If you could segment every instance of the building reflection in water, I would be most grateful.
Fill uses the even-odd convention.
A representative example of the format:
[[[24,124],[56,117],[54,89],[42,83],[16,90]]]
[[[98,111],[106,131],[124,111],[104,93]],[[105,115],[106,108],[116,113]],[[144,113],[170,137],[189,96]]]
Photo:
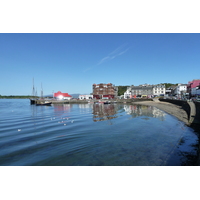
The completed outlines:
[[[153,106],[139,105],[124,105],[124,109],[126,113],[132,116],[132,118],[134,118],[140,116],[145,116],[150,117],[157,118],[162,121],[166,120],[165,119],[166,113],[159,109]],[[147,120],[149,119],[147,118],[143,118]]]
[[[107,120],[111,120],[112,119],[117,118],[117,106],[116,106],[113,104],[93,104],[93,121],[95,122]]]
[[[82,103],[84,104],[78,104],[79,110],[81,115],[82,114],[91,114],[92,104],[88,103],[89,104]]]
[[[53,105],[54,109],[54,112],[56,116],[59,116],[64,114],[65,113],[71,112],[70,111],[71,107],[72,109],[72,104],[55,104]]]

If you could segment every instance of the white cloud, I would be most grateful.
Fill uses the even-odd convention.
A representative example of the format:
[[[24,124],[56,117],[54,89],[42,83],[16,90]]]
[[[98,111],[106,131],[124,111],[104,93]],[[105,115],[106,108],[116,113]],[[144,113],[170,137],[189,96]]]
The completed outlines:
[[[111,59],[109,58],[111,57],[107,56],[102,59],[101,60],[97,65],[99,65],[106,61],[107,60]]]
[[[119,56],[123,55],[125,53],[129,50],[129,48],[125,49],[124,47],[127,45],[125,44],[117,48],[109,54],[103,58],[98,62],[96,66],[100,65],[101,65],[101,64],[114,59]],[[91,67],[84,70],[83,72],[86,72],[94,68],[95,66],[93,67]]]
[[[117,48],[107,56],[100,60],[100,62],[96,65],[99,65],[105,62],[113,59],[124,54],[125,53],[130,49],[128,48],[124,50],[124,46],[126,45],[123,45]]]

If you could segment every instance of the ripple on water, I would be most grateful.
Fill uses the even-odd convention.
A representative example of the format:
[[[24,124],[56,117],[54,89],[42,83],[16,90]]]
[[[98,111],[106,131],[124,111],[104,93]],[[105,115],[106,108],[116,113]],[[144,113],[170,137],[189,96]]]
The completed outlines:
[[[32,106],[26,101],[11,102],[9,111],[3,107],[7,105],[0,104],[1,109],[0,124],[0,165],[79,165],[83,166],[92,165],[103,165],[107,166],[124,165],[144,166],[149,165],[180,165],[185,162],[185,158],[194,156],[196,151],[194,145],[198,139],[193,131],[175,118],[153,107],[147,107],[127,105],[85,105],[78,105],[78,104],[63,106],[40,107]]]

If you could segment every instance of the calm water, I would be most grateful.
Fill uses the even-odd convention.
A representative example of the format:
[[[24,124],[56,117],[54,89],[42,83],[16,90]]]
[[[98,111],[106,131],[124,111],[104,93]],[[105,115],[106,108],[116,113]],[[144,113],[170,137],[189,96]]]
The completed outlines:
[[[30,105],[29,100],[0,99],[0,165],[25,166],[23,165],[56,166],[69,166],[73,165],[78,166],[88,166],[92,165],[101,166],[149,166],[172,165],[193,165],[197,154],[197,145],[198,139],[194,131],[172,116],[152,106],[148,106],[113,104],[108,105],[88,104],[70,104],[46,106],[40,106]]]

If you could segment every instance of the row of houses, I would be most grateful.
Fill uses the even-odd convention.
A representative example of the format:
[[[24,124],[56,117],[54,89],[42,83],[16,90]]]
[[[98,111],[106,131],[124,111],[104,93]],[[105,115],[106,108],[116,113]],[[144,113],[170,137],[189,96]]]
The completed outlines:
[[[147,84],[136,86],[133,85],[127,88],[127,90],[124,94],[124,97],[125,99],[130,98],[139,98],[137,97],[145,98],[145,97],[149,98],[157,96],[175,96],[179,98],[188,98],[195,97],[200,95],[200,79],[194,79],[193,81],[189,81],[188,84],[178,84],[169,88],[166,88],[164,84],[151,85]]]
[[[190,98],[193,97],[199,97],[200,95],[200,79],[195,79],[193,80],[188,82],[188,84],[179,84],[176,86],[169,88],[168,89],[167,91],[166,89],[166,94],[172,95],[180,97],[184,97],[185,96]]]
[[[155,85],[145,84],[137,86],[132,85],[128,87],[126,91],[122,97],[126,99],[131,98],[151,98],[157,96],[176,96],[182,98],[188,96],[186,97],[200,96],[200,79],[194,79],[193,81],[189,81],[188,84],[178,84],[172,87],[168,88],[166,88],[164,84],[159,84]],[[92,87],[93,92],[91,94],[85,95],[79,95],[79,99],[113,99],[118,97],[118,87],[111,83],[105,84],[106,83],[102,83],[98,84],[93,84]],[[72,99],[72,96],[67,93],[63,93],[59,91],[56,93],[54,93],[54,98],[63,99]]]
[[[137,97],[146,98],[150,98],[154,96],[162,96],[162,95],[164,96],[166,88],[164,87],[166,86],[161,84],[157,85],[153,85],[145,84],[143,85],[135,86],[133,85],[127,88],[127,90],[124,94],[124,98],[126,99],[131,98],[139,98]]]

